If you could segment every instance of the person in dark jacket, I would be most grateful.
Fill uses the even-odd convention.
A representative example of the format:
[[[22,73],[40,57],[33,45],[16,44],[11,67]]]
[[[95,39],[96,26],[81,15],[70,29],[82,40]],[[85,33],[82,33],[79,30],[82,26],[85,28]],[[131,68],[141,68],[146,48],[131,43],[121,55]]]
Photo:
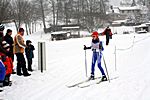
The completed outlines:
[[[109,43],[109,39],[113,38],[112,37],[112,33],[110,27],[109,29],[109,25],[104,31],[102,34],[102,35],[106,35],[106,45],[110,44]]]
[[[3,26],[0,22],[0,53],[2,53],[7,54],[7,53],[4,49],[2,45],[2,43],[4,39],[3,31],[4,29],[4,24]]]
[[[12,30],[10,29],[8,29],[5,36],[4,35],[4,40],[8,43],[10,47],[10,50],[11,56],[10,56],[12,59],[13,62],[14,60],[13,47],[13,38],[11,37],[12,33]]]
[[[101,42],[98,36],[98,31],[97,33],[96,31],[92,33],[92,42],[90,47],[88,47],[84,46],[84,50],[88,49],[92,49],[93,53],[92,60],[91,71],[91,75],[89,79],[90,80],[94,80],[95,79],[94,76],[95,66],[97,60],[98,67],[101,72],[102,76],[102,77],[101,81],[107,81],[107,77],[106,76],[104,70],[101,65],[102,52],[104,49],[102,44],[102,40]]]
[[[33,71],[32,66],[32,60],[34,57],[34,53],[33,52],[35,49],[33,45],[30,43],[33,43],[29,40],[27,40],[26,43],[27,47],[25,48],[25,52],[28,63],[28,71]]]
[[[11,29],[7,29],[6,35],[4,36],[4,40],[9,44],[10,48],[10,56],[12,60],[13,63],[14,60],[13,47],[14,44],[13,39],[11,36],[12,34],[12,30]],[[14,68],[12,74],[15,74],[16,72],[14,70]]]

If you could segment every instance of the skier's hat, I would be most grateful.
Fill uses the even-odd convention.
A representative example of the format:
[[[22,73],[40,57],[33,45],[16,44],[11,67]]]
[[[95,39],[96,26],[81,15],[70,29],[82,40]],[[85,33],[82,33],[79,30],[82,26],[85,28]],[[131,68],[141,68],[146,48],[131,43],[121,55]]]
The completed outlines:
[[[98,38],[98,32],[96,31],[95,30],[92,34],[92,36],[97,36]]]

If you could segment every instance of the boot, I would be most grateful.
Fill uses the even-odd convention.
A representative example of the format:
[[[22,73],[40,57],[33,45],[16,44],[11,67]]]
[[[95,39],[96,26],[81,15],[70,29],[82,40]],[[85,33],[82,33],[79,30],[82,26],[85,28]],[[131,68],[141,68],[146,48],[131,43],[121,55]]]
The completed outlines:
[[[91,75],[89,78],[89,80],[94,80],[94,75]]]
[[[24,74],[25,78],[26,76],[30,76],[32,74],[26,73]]]
[[[0,81],[0,87],[3,87],[3,81]]]
[[[34,69],[29,69],[27,70],[32,72],[33,70]]]
[[[104,77],[103,75],[101,81],[107,81],[107,78],[105,74]]]

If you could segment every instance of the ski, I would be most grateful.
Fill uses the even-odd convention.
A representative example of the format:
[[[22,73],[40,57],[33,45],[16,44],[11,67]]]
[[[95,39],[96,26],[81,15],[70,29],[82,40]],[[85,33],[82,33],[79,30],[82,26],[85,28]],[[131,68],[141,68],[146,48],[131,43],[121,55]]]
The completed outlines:
[[[105,81],[100,81],[102,80],[98,81],[87,84],[83,85],[85,84],[79,85],[77,86],[80,88],[84,88],[89,87],[93,85],[99,84],[105,82],[109,82],[109,80]],[[113,80],[119,78],[117,77],[113,77],[115,78],[110,78],[110,80]]]
[[[81,84],[91,81],[91,80],[88,79],[74,84],[73,85],[69,85],[66,87],[70,88],[75,87]],[[99,79],[102,77],[97,77],[95,78],[94,79],[94,80]]]

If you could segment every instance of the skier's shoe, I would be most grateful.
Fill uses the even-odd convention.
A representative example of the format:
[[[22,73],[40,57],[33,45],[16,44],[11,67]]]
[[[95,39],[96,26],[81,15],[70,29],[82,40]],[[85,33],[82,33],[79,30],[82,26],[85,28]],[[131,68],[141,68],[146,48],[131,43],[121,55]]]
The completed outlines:
[[[103,75],[101,81],[107,81],[107,79],[106,74],[104,77]]]
[[[94,78],[95,80],[94,75],[91,75],[89,78],[89,80],[94,80]]]

